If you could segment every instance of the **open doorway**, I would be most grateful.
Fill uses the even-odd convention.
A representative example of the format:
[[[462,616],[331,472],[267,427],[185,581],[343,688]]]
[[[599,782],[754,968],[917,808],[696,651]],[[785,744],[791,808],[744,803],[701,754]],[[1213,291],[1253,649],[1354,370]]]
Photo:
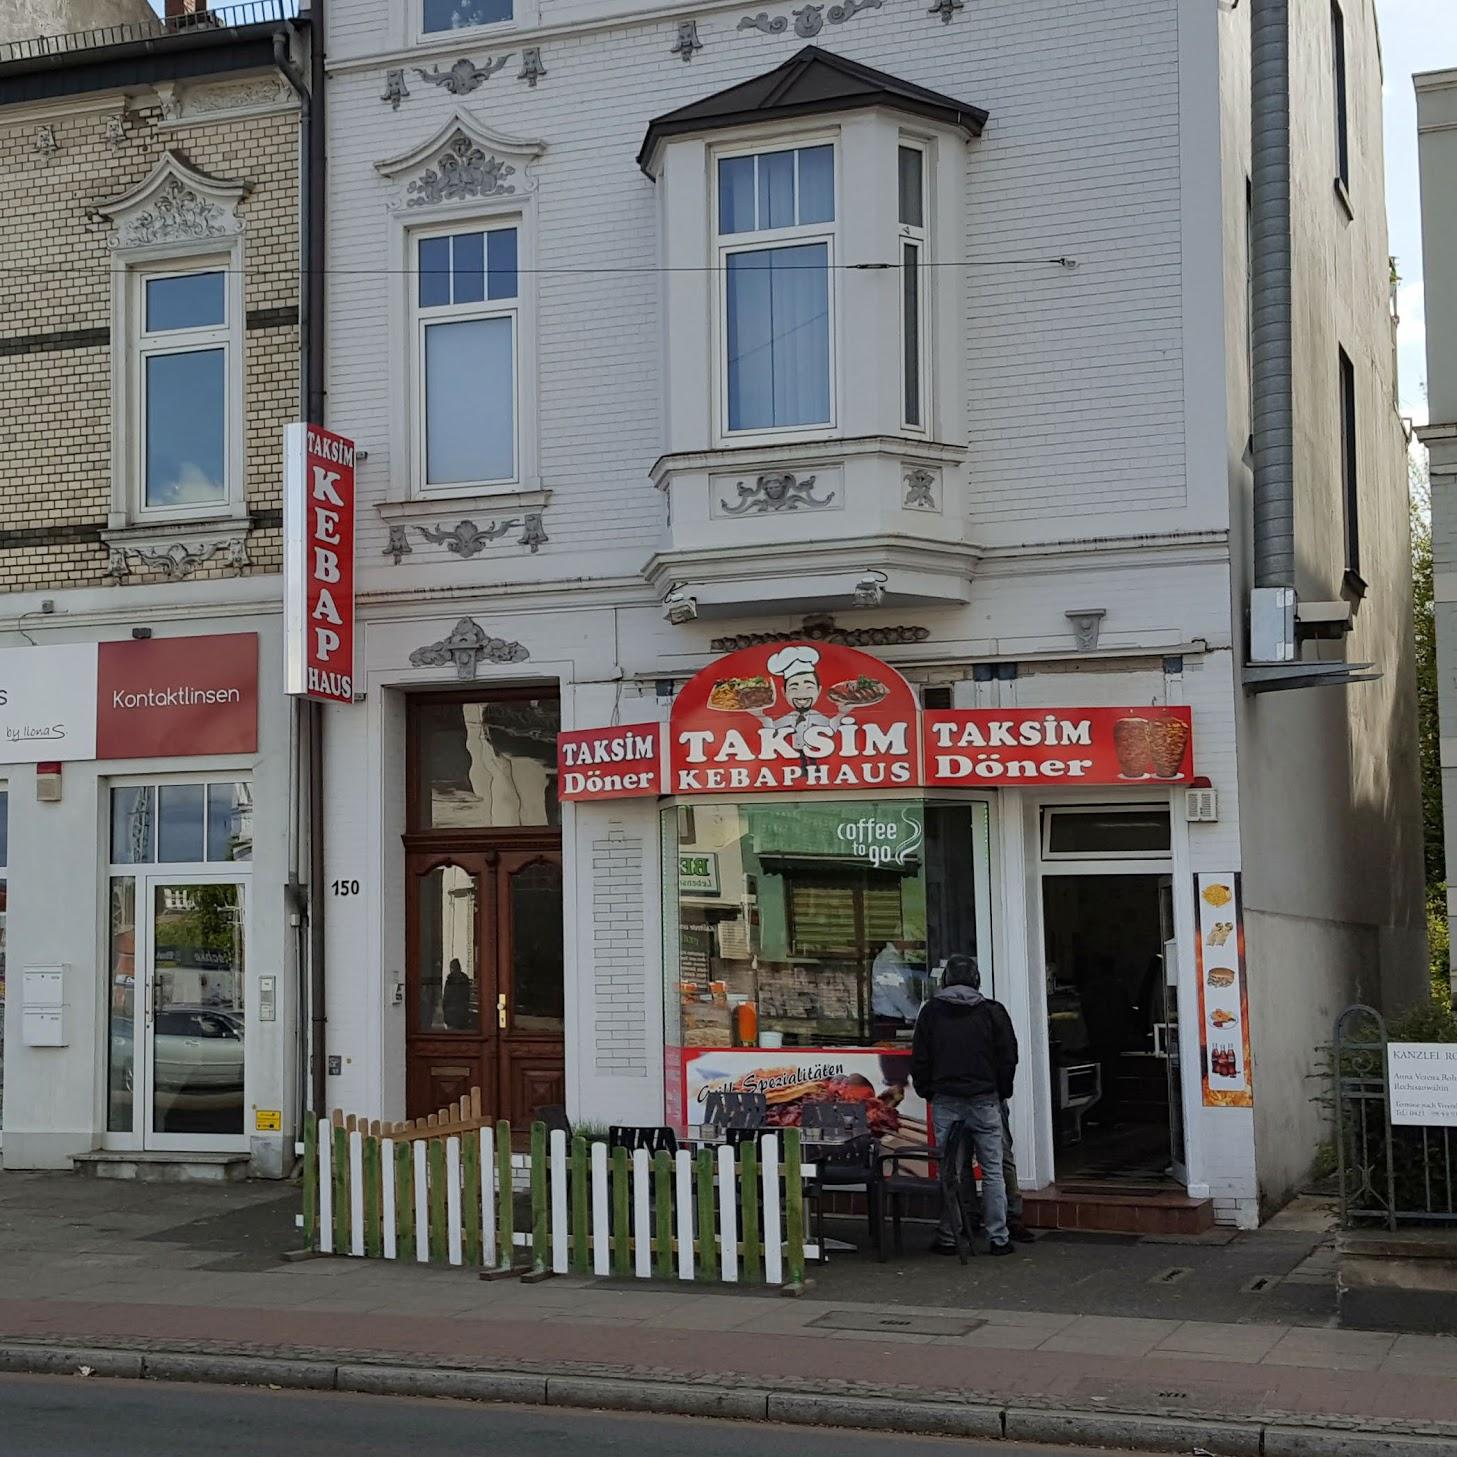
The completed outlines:
[[[1056,1180],[1060,1184],[1150,1184],[1170,1178],[1182,1158],[1177,1067],[1177,994],[1167,970],[1166,947],[1171,937],[1168,877],[1153,874],[1071,874],[1046,874],[1042,881]]]

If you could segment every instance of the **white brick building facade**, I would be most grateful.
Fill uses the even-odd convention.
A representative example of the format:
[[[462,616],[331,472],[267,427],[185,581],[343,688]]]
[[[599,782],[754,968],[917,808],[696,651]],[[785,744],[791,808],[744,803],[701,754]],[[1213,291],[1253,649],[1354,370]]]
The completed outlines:
[[[1365,600],[1347,642],[1305,649],[1378,665],[1381,682],[1251,697],[1243,688],[1249,522],[1246,224],[1249,12],[1168,0],[983,0],[960,7],[887,0],[774,31],[748,5],[517,0],[515,22],[423,35],[411,2],[332,0],[329,27],[328,425],[369,453],[360,471],[361,704],[327,713],[327,881],[360,881],[367,894],[328,902],[330,1102],[373,1117],[405,1112],[409,927],[405,766],[409,703],[428,690],[532,686],[560,696],[563,729],[665,719],[673,690],[743,633],[793,634],[808,614],[827,614],[904,674],[963,708],[1191,705],[1198,771],[1218,794],[1217,822],[1187,824],[1183,794],[1165,791],[1171,842],[1152,858],[1171,879],[1189,1192],[1241,1224],[1295,1187],[1324,1135],[1308,1084],[1332,1018],[1356,995],[1400,1001],[1420,985],[1423,943],[1405,579],[1405,481],[1392,395],[1379,134],[1355,132],[1350,216],[1336,214],[1326,154],[1296,151],[1298,534],[1301,599],[1337,600],[1347,565],[1326,523],[1339,506],[1333,375],[1338,343],[1358,366]],[[719,409],[710,168],[725,138],[747,148],[831,144],[841,161],[832,308],[846,347],[832,358],[835,424],[785,441],[726,439]],[[664,1110],[664,854],[658,804],[563,806],[565,1100],[571,1116],[598,1122],[659,1122]],[[413,301],[421,236],[516,229],[517,464],[511,479],[451,491],[421,481],[424,411]],[[1044,809],[1130,801],[1130,791],[1011,791],[992,795],[992,960],[1025,1053],[1013,1119],[1025,1187],[1059,1178],[1045,986]],[[885,106],[673,133],[643,171],[636,156],[651,122],[788,64],[805,45],[990,114],[979,130]],[[1193,875],[1224,870],[1243,873],[1255,1079],[1253,1109],[1202,1105]],[[896,127],[930,149],[928,429],[901,430],[896,405],[895,175],[874,169]],[[1297,136],[1325,138],[1326,8],[1295,3]],[[735,485],[777,472],[816,477],[826,506],[734,515]],[[1380,83],[1370,0],[1347,5],[1351,84],[1373,116]],[[518,653],[478,655],[465,678],[425,653],[464,618]],[[882,605],[855,606],[855,582],[868,567],[885,575]],[[676,585],[698,605],[697,620],[668,623],[661,600]],[[451,156],[501,168],[441,187]],[[928,473],[932,509],[903,500],[913,468]],[[1070,613],[1102,613],[1081,647]]]

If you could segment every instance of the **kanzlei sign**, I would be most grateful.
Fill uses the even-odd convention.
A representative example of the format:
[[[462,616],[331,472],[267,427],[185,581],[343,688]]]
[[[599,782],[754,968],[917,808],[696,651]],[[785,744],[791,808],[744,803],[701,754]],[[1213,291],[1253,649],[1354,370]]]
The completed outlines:
[[[286,692],[331,702],[352,703],[355,697],[354,667],[355,447],[352,441],[313,425],[293,424],[286,427],[285,468],[285,585]]]
[[[912,688],[898,672],[871,656],[836,644],[794,642],[748,647],[727,656],[690,679],[675,700],[669,725],[670,794],[878,789],[915,786],[919,781],[918,704]]]

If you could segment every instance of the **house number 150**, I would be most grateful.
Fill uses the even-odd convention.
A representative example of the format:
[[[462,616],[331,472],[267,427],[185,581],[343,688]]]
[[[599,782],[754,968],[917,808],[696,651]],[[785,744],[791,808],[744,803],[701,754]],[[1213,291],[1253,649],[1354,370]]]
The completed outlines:
[[[356,896],[361,893],[361,882],[357,879],[350,879],[340,880],[336,879],[332,884],[333,894],[338,897],[347,897]]]

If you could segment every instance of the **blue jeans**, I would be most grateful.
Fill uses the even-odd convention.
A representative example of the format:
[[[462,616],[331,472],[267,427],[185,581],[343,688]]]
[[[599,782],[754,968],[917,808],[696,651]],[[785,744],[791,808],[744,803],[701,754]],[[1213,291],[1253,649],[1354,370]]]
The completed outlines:
[[[944,1143],[953,1124],[963,1121],[971,1132],[977,1161],[982,1171],[982,1215],[989,1238],[996,1245],[1009,1239],[1007,1223],[1007,1194],[1004,1173],[1003,1117],[1001,1100],[994,1095],[966,1098],[942,1095],[932,1101],[932,1121],[938,1145]],[[949,1245],[955,1239],[949,1216],[944,1215],[937,1233],[938,1242]]]

